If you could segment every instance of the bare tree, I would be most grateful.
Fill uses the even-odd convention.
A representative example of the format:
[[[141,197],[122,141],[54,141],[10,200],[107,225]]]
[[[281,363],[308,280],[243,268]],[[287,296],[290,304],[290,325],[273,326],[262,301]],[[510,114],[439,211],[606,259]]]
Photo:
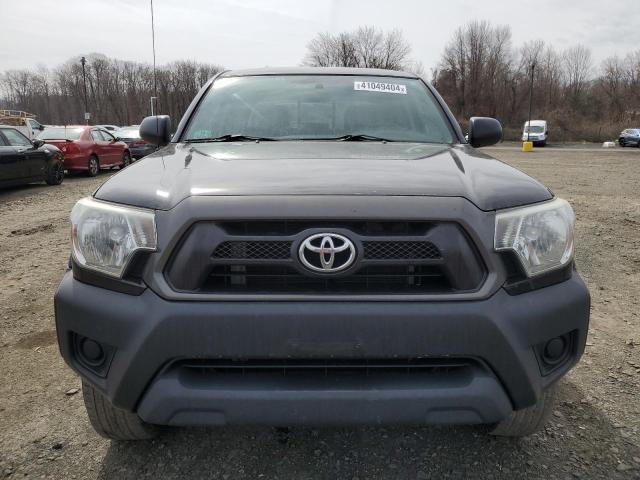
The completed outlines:
[[[456,30],[453,37],[446,46],[440,63],[438,84],[453,98],[452,106],[457,115],[462,117],[482,111],[498,114],[497,98],[503,98],[508,92],[508,86],[504,79],[510,76],[512,56],[511,49],[511,32],[508,26],[493,27],[489,22],[474,21]]]
[[[351,67],[374,68],[401,70],[412,64],[409,58],[411,48],[400,30],[393,30],[386,33],[379,29],[369,26],[363,26],[352,32],[343,32],[336,34],[325,32],[317,34],[307,45],[307,54],[304,61],[305,65],[324,67],[336,66]]]
[[[566,85],[570,94],[577,97],[584,89],[592,67],[591,53],[589,49],[581,45],[577,45],[564,51],[562,56],[563,58]]]
[[[618,120],[623,116],[625,108],[626,92],[625,66],[623,61],[617,55],[604,60],[602,64],[602,74],[598,80],[598,83],[602,91],[606,95],[609,113]]]

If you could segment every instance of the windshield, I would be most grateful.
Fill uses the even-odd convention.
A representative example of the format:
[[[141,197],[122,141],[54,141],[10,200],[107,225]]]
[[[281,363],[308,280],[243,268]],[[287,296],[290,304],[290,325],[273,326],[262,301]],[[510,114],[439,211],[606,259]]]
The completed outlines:
[[[528,126],[525,126],[525,128],[524,132],[527,133],[542,133],[544,132],[544,128],[543,126],[533,125],[529,128]]]
[[[38,138],[45,140],[50,139],[64,139],[75,140],[79,139],[83,131],[83,128],[67,128],[61,127],[59,128],[47,128],[38,135]]]
[[[365,135],[393,141],[443,143],[454,143],[453,135],[441,108],[421,81],[407,78],[312,75],[272,75],[222,78],[216,81],[198,108],[182,137],[181,141],[221,137],[227,135],[268,138],[279,140],[300,140],[329,139],[351,135]]]

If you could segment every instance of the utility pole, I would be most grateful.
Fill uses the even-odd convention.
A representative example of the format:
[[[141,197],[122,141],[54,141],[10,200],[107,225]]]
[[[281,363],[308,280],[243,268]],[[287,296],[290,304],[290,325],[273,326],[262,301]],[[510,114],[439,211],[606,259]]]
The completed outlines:
[[[156,62],[155,39],[154,13],[153,1],[154,0],[150,0],[151,19],[152,39],[153,66],[153,95],[151,98],[151,115],[154,116],[154,104],[157,108],[157,102],[158,98],[157,87]]]
[[[85,122],[87,126],[89,123],[89,119],[90,115],[88,111],[87,94],[86,77],[86,73],[85,68],[86,58],[83,56],[81,59],[83,77],[84,93],[84,100],[85,114],[84,112]]]
[[[535,63],[534,61],[531,65],[531,72],[530,87],[529,110],[528,116],[527,137],[527,142],[531,141],[530,140],[531,119],[532,103],[533,86],[534,80],[534,75]]]

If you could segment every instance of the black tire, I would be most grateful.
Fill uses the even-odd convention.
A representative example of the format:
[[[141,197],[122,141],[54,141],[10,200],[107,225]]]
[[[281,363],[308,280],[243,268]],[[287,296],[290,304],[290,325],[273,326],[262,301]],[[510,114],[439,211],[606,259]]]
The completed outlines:
[[[521,410],[515,411],[508,417],[497,424],[489,434],[499,436],[520,437],[529,435],[541,430],[547,421],[555,403],[555,387],[549,387],[541,396],[536,404]]]
[[[58,158],[54,158],[48,162],[46,166],[45,177],[45,182],[49,185],[59,185],[63,182],[64,176],[64,166],[62,161]]]
[[[623,149],[626,145],[625,141],[622,139],[620,139],[619,142],[620,147],[623,147]]]
[[[93,177],[97,176],[99,172],[100,168],[99,164],[99,160],[97,156],[92,154],[89,158],[88,161],[88,168],[87,172],[88,176]]]
[[[106,438],[114,440],[144,440],[154,438],[158,433],[158,427],[147,423],[143,421],[134,413],[119,408],[114,406],[97,390],[83,380],[82,383],[83,397],[88,416],[92,426],[97,433]]]
[[[123,169],[127,167],[131,164],[131,156],[129,152],[127,151],[125,151],[123,155],[123,162],[121,166],[120,165],[120,169]]]

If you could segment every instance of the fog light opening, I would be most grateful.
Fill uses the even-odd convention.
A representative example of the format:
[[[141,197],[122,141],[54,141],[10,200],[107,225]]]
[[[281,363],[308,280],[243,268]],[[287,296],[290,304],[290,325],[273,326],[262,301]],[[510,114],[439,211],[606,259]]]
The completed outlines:
[[[105,354],[103,349],[101,345],[97,342],[88,338],[85,338],[80,341],[80,346],[79,351],[81,355],[84,362],[92,366],[99,366],[104,362],[105,358]]]
[[[568,344],[565,338],[561,337],[555,337],[547,342],[544,347],[543,352],[543,359],[546,363],[550,365],[554,365],[558,363],[563,360],[566,355],[567,351],[567,346]]]

